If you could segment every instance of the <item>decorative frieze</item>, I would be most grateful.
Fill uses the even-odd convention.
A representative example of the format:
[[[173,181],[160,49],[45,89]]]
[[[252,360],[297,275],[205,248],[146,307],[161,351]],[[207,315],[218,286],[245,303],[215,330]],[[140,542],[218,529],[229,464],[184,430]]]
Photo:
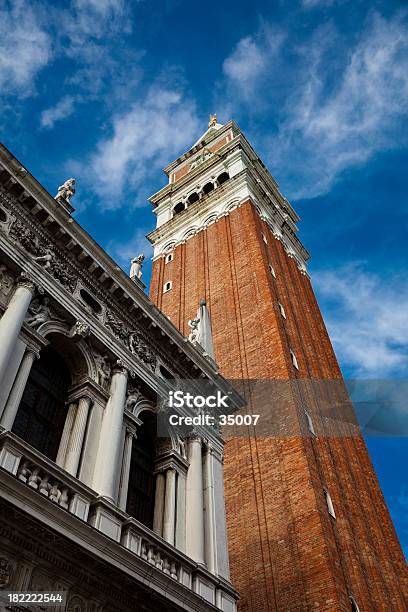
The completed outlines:
[[[158,342],[151,344],[151,340],[147,338],[147,334],[135,329],[137,322],[130,319],[129,314],[119,313],[118,305],[112,302],[112,296],[99,285],[95,284],[95,280],[91,275],[86,273],[84,268],[79,268],[70,255],[63,253],[61,248],[51,242],[54,238],[46,227],[40,226],[31,219],[18,200],[7,194],[0,188],[0,201],[7,209],[16,213],[11,224],[6,226],[0,226],[0,231],[5,231],[13,242],[19,245],[27,254],[29,258],[40,266],[75,297],[80,300],[84,308],[103,322],[106,327],[123,343],[128,350],[154,371],[156,366],[158,353],[164,358],[163,351]],[[49,310],[49,302],[37,302],[32,304],[29,315],[26,322],[36,329],[43,323],[51,318]],[[5,268],[0,268],[0,294],[11,291],[12,281],[8,276]],[[101,305],[99,311],[91,308],[85,298],[88,294],[96,302],[90,291],[100,299]]]

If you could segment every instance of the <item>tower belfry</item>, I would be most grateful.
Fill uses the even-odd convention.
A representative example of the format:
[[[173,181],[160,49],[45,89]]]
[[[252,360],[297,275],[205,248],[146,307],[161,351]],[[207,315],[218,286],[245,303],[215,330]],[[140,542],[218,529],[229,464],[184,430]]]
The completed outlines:
[[[215,358],[223,375],[231,380],[261,380],[271,384],[270,414],[278,427],[290,424],[289,432],[277,434],[273,428],[259,435],[255,429],[227,440],[225,450],[225,487],[232,582],[241,594],[240,610],[247,612],[315,610],[406,610],[407,575],[404,558],[361,433],[354,423],[343,423],[335,411],[341,394],[347,415],[353,415],[348,400],[344,400],[342,376],[313,291],[307,268],[308,253],[296,234],[299,217],[235,122],[222,125],[212,115],[208,128],[190,150],[164,168],[170,182],[151,198],[157,220],[156,229],[148,235],[154,247],[151,298],[186,337],[189,333],[188,322],[195,316],[198,301],[204,296],[210,313]],[[280,404],[279,389],[290,397],[283,412],[275,408]],[[335,429],[328,429],[327,422],[336,422]]]

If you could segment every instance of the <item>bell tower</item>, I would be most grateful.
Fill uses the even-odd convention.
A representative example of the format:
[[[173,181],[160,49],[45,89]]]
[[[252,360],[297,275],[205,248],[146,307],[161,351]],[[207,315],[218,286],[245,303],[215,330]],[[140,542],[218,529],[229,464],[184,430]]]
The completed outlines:
[[[164,168],[170,182],[151,198],[158,227],[148,236],[154,247],[151,298],[186,337],[189,333],[188,320],[194,317],[199,300],[204,297],[211,316],[215,358],[224,377],[241,381],[259,380],[271,383],[270,414],[278,429],[244,430],[227,440],[225,450],[225,490],[232,583],[241,595],[240,610],[247,612],[318,610],[404,611],[408,609],[406,564],[362,436],[352,418],[343,423],[334,412],[341,398],[347,414],[353,414],[344,391],[341,373],[315,297],[307,269],[308,253],[297,236],[298,216],[234,121],[222,125],[212,116],[207,130],[188,152]],[[277,409],[280,388],[289,398],[283,411]],[[335,430],[327,425],[336,421]],[[284,419],[285,431],[279,429]]]

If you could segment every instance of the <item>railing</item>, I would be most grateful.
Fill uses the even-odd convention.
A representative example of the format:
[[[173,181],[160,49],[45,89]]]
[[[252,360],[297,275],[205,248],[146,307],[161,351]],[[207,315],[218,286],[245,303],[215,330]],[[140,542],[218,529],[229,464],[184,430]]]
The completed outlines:
[[[177,549],[166,542],[145,526],[125,513],[78,480],[9,431],[3,431],[0,435],[0,468],[11,474],[24,486],[41,496],[50,503],[74,515],[116,541],[117,545],[122,546],[176,582],[200,596],[211,604],[226,612],[235,612],[237,595],[229,582],[212,574]]]

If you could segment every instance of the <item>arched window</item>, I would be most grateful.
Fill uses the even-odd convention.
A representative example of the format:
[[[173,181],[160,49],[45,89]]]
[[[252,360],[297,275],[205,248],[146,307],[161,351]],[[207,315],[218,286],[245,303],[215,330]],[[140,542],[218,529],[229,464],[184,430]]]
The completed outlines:
[[[224,172],[220,174],[217,179],[218,184],[221,185],[226,182],[229,178],[229,174],[226,172]]]
[[[71,381],[70,372],[65,362],[58,352],[50,346],[42,349],[39,360],[34,362],[13,426],[12,431],[39,451],[51,459],[55,460],[60,442],[67,412],[66,405],[67,394]]]
[[[142,426],[138,428],[137,437],[134,441],[132,449],[126,512],[151,529],[153,525],[154,504],[155,492],[154,464],[155,456],[155,445],[157,434],[157,424],[156,415],[149,411],[145,411],[139,416],[143,422]]]
[[[181,213],[185,208],[184,203],[182,202],[180,202],[174,206],[173,211],[173,215],[175,215]]]
[[[205,195],[209,194],[213,189],[214,191],[214,184],[211,182],[209,182],[205,184],[203,188],[203,192]]]
[[[349,598],[350,598],[351,606],[351,611],[354,612],[360,612],[360,609],[357,604],[353,596],[350,595]]]
[[[188,197],[188,205],[190,205],[198,201],[199,200],[199,196],[198,193],[194,192]]]

